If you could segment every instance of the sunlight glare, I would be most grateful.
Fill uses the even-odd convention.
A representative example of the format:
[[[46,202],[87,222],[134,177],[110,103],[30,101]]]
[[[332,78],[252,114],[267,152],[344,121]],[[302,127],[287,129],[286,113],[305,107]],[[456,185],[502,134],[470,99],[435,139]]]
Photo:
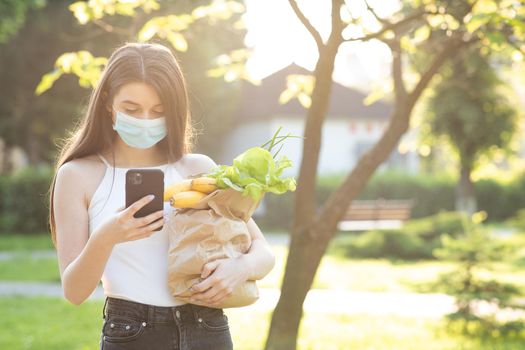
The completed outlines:
[[[245,45],[253,50],[253,54],[247,63],[247,68],[254,79],[261,79],[293,63],[313,71],[318,58],[317,48],[313,39],[296,16],[288,1],[278,0],[246,0],[246,6],[247,10],[244,16],[247,29]],[[387,46],[376,40],[364,43],[358,42],[348,42],[340,46],[334,72],[334,79],[343,85],[350,86],[366,91],[370,91],[384,80],[389,78],[391,55]],[[324,42],[328,39],[331,29],[331,13],[330,2],[314,0],[299,1],[299,7],[312,24],[319,32]],[[353,17],[363,16],[363,24],[368,31],[377,30],[380,26],[372,14],[366,11],[366,6],[363,1],[348,1],[349,7],[341,9],[341,15],[344,20],[350,20],[349,10]],[[386,17],[399,9],[400,4],[398,0],[369,1],[371,6],[375,8],[379,16]],[[344,31],[345,38],[363,35],[363,31],[353,28],[349,28]]]

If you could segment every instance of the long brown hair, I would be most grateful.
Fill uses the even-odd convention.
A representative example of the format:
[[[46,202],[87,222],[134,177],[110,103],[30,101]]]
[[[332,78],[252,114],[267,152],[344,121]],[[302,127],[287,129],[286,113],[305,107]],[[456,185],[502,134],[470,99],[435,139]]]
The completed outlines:
[[[92,90],[86,112],[74,131],[65,139],[56,161],[53,180],[49,192],[49,221],[52,241],[56,249],[56,229],[54,211],[53,196],[58,169],[64,164],[71,160],[95,154],[109,148],[113,149],[114,136],[116,132],[112,129],[112,120],[106,106],[111,103],[115,95],[123,85],[133,82],[143,82],[152,85],[155,89],[164,107],[164,114],[166,118],[167,136],[157,144],[164,153],[170,163],[178,161],[183,155],[192,152],[193,139],[195,132],[191,124],[191,117],[187,87],[180,65],[170,49],[160,44],[154,43],[127,43],[115,49],[103,70],[96,87]]]

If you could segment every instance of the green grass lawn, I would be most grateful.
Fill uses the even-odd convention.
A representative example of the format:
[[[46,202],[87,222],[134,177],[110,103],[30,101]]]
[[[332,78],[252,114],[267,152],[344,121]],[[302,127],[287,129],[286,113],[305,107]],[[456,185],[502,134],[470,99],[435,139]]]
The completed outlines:
[[[521,338],[495,338],[482,340],[446,333],[443,321],[439,319],[390,316],[348,315],[304,312],[299,332],[298,350],[323,350],[340,349],[377,350],[518,350],[525,349],[525,335]],[[61,349],[84,350],[99,349],[99,341],[103,301],[88,301],[77,307],[62,299],[56,298],[2,297],[0,301],[0,349]],[[353,260],[343,258],[330,251],[322,261],[313,283],[313,288],[333,288],[364,291],[407,291],[418,290],[419,286],[453,267],[451,263],[435,261],[407,262],[397,262],[384,259]],[[59,282],[59,273],[56,258],[32,258],[30,250],[54,250],[47,236],[0,236],[0,251],[9,251],[17,254],[14,259],[0,262],[0,280]],[[263,349],[272,313],[250,311],[245,308],[224,309],[229,318],[235,349],[248,350]],[[497,264],[496,278],[525,286],[525,259]],[[262,288],[279,288],[288,252],[285,246],[272,246],[278,259],[272,272],[257,284]],[[521,237],[515,237],[515,244],[525,247]],[[332,242],[337,245],[337,239]]]
[[[354,260],[341,257],[330,251],[322,260],[313,283],[313,288],[330,289],[334,288],[351,290],[383,292],[426,291],[422,287],[425,283],[433,280],[441,273],[449,271],[455,266],[451,263],[438,261],[391,261],[387,259],[370,259]],[[0,251],[7,250],[16,253],[16,259],[0,261],[0,280],[56,282],[60,281],[58,265],[56,258],[35,259],[30,255],[29,250],[34,249],[41,250],[46,247],[46,237],[36,236],[15,236],[8,238],[0,235]],[[490,272],[487,277],[492,276],[502,281],[511,282],[525,288],[525,259],[512,262],[499,263],[495,272]],[[277,258],[275,268],[262,280],[257,282],[259,287],[266,288],[279,288],[283,275],[288,251],[285,246],[272,246]],[[525,247],[522,236],[517,236],[514,243],[518,246]],[[331,243],[337,245],[337,239]]]
[[[26,253],[19,253],[15,258],[10,260],[0,261],[0,281],[26,281],[49,282],[60,282],[60,276],[57,259],[56,258],[52,259],[51,258],[39,259],[32,258],[30,254]]]
[[[37,234],[10,234],[0,233],[0,251],[20,251],[43,250],[55,250],[49,234],[45,233]]]
[[[441,320],[394,317],[358,316],[310,313],[305,313],[299,330],[298,349],[307,350],[357,349],[362,350],[490,350],[520,350],[525,348],[525,338],[483,340],[449,335],[445,331]],[[100,329],[102,325],[101,313],[103,301],[88,301],[79,306],[75,306],[63,300],[52,298],[38,298],[10,297],[0,299],[0,309],[2,313],[0,320],[0,349],[42,349],[94,350],[99,348]],[[240,308],[224,309],[229,319],[235,349],[248,350],[262,349],[266,338],[271,314],[249,312]]]

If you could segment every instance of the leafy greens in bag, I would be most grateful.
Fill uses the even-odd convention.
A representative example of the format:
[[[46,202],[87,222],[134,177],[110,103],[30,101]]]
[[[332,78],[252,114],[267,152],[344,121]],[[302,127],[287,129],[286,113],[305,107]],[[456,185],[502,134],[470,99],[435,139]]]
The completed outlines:
[[[281,194],[287,191],[295,191],[296,187],[296,183],[294,178],[281,178],[284,169],[292,166],[291,162],[286,156],[282,156],[279,160],[275,161],[271,153],[266,149],[259,147],[253,147],[236,157],[233,161],[233,165],[228,166],[224,165],[220,165],[211,172],[205,175],[216,179],[218,188],[222,189],[230,187],[246,195],[250,195],[254,200],[258,201],[265,192],[271,192],[277,194]]]
[[[258,147],[252,147],[236,157],[233,161],[233,165],[219,165],[205,176],[217,179],[217,187],[220,189],[232,188],[246,195],[250,195],[256,202],[267,192],[271,192],[277,194],[282,194],[288,191],[295,191],[296,187],[296,182],[294,178],[282,178],[283,170],[292,166],[292,162],[285,156],[281,156],[278,160],[274,159],[281,149],[283,144],[273,156],[271,153],[272,149],[278,144],[282,142],[289,137],[300,137],[291,135],[279,136],[278,135],[282,127],[280,127],[271,139],[263,145]],[[268,149],[263,148],[268,145]]]

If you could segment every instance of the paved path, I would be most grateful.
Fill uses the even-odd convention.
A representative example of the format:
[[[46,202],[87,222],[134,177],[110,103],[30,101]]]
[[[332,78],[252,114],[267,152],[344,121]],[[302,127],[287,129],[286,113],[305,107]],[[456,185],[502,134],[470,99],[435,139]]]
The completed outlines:
[[[389,315],[420,318],[441,318],[446,314],[455,311],[454,298],[445,294],[398,293],[392,292],[363,292],[340,290],[312,289],[308,293],[302,309],[309,314],[316,313],[354,315],[385,316]],[[0,282],[0,297],[20,295],[29,296],[43,296],[63,298],[62,290],[60,283],[4,282]],[[250,313],[254,311],[263,312],[274,310],[280,296],[280,289],[259,288],[260,297],[254,304],[239,308],[226,308],[225,312],[233,312]],[[480,314],[489,314],[498,313],[498,318],[504,319],[523,320],[525,316],[525,311],[517,309],[509,309],[497,310],[496,306],[485,302],[480,302],[474,306]],[[103,289],[99,286],[90,297],[89,300],[104,300]]]
[[[440,317],[444,314],[454,310],[454,301],[452,297],[442,294],[395,293],[367,292],[356,292],[341,290],[314,289],[309,291],[304,304],[304,312],[315,312],[339,314],[355,314],[384,315],[391,314],[416,317]],[[22,295],[27,296],[45,296],[63,298],[62,289],[59,283],[5,282],[0,282],[0,296]],[[271,310],[276,306],[280,293],[280,289],[259,288],[260,298],[253,304],[242,308],[243,311],[266,311]],[[99,286],[90,297],[90,300],[102,300],[104,297],[102,288]]]
[[[56,253],[55,251],[45,250],[39,250],[37,251],[29,251],[31,252],[23,251],[0,251],[0,261],[4,261],[14,259],[16,259],[18,256],[25,257],[29,254],[30,255],[32,259],[41,259],[56,258]]]

